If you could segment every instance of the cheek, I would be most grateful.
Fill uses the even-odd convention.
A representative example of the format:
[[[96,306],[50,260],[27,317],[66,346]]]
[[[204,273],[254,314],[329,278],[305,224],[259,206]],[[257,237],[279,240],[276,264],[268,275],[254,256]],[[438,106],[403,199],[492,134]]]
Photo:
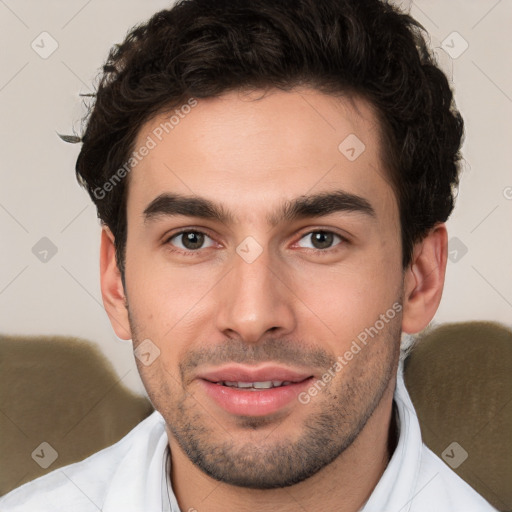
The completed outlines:
[[[181,318],[204,293],[209,283],[204,275],[190,267],[171,265],[165,256],[164,251],[137,251],[133,249],[126,253],[130,255],[126,260],[126,282],[130,308],[139,321],[145,324],[151,321],[153,327]]]
[[[350,260],[331,268],[324,266],[310,266],[308,272],[296,273],[294,291],[315,317],[330,328],[331,335],[346,339],[368,325],[372,325],[385,311],[389,309],[400,296],[400,290],[402,275],[399,264],[400,258],[395,251],[376,250],[371,253],[362,252]]]
[[[191,345],[191,340],[200,340],[205,329],[210,326],[219,302],[215,300],[215,283],[219,281],[216,269],[198,266],[172,266],[163,258],[148,255],[133,258],[127,266],[126,278],[130,317],[132,325],[132,335],[139,343],[148,338],[158,347],[165,368],[172,373],[177,372],[177,363]],[[153,373],[143,366],[140,371],[152,379]],[[165,373],[159,376],[154,378],[165,378]]]

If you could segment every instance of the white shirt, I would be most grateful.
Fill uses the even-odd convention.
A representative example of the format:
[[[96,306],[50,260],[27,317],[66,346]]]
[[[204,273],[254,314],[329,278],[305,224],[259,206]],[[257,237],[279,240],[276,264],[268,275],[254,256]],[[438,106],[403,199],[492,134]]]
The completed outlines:
[[[0,512],[181,512],[170,484],[170,463],[168,441],[163,416],[156,410],[117,443],[98,452],[80,462],[59,468],[12,491],[0,499]],[[398,371],[394,400],[397,406],[399,435],[398,444],[387,467],[369,499],[360,512],[482,512],[496,510],[422,443],[418,419],[403,380],[403,369],[401,364]]]

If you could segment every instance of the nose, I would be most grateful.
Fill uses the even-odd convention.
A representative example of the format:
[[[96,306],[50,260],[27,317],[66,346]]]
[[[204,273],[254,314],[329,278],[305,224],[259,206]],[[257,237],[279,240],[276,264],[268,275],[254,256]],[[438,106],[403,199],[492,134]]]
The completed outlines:
[[[270,332],[275,336],[282,336],[293,331],[296,325],[296,318],[294,308],[293,284],[287,282],[290,276],[283,267],[284,263],[272,258],[265,248],[262,253],[253,261],[247,260],[237,254],[233,256],[233,267],[222,282],[217,316],[217,327],[225,335],[229,337],[238,337],[248,343],[256,343]]]

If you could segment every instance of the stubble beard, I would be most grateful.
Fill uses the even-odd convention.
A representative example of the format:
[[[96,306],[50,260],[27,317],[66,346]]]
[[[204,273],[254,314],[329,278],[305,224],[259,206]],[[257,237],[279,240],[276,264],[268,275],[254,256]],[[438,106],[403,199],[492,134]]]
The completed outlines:
[[[359,435],[378,406],[396,371],[401,331],[401,320],[398,316],[379,333],[379,338],[369,342],[338,375],[307,404],[303,405],[297,402],[297,407],[312,409],[304,420],[300,433],[293,438],[285,433],[282,427],[287,422],[257,417],[237,418],[237,428],[230,432],[220,426],[185,388],[181,386],[163,370],[158,383],[144,375],[144,368],[138,366],[147,391],[154,406],[162,415],[173,438],[192,463],[213,479],[235,486],[254,489],[273,489],[291,486],[310,478],[343,454]],[[272,360],[273,349],[279,350],[279,340],[273,339],[263,343],[261,353],[265,353],[267,360]],[[263,428],[271,432],[260,437],[258,442],[246,440]],[[137,328],[131,318],[134,346],[143,339],[136,338]],[[333,363],[332,357],[324,353],[322,357],[327,358]],[[240,352],[233,360],[242,361]],[[185,365],[180,365],[183,384],[183,369]]]

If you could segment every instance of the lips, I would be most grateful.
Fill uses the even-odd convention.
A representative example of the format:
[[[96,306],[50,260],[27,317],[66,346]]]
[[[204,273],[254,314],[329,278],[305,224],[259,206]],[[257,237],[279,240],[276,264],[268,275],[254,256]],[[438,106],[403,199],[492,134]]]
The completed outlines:
[[[277,381],[258,381],[254,382],[236,381],[225,381],[217,382],[217,384],[235,388],[240,389],[253,390],[272,389],[270,388],[285,386],[293,383],[290,381]]]
[[[313,377],[310,373],[277,366],[269,366],[258,368],[236,365],[231,365],[200,373],[196,377],[205,393],[216,405],[232,415],[245,416],[263,416],[271,414],[285,408],[295,401],[299,393],[308,386]]]
[[[277,366],[270,366],[254,369],[247,367],[234,365],[227,366],[210,371],[203,372],[198,375],[199,378],[213,382],[286,382],[295,383],[300,382],[312,376],[312,374]]]

